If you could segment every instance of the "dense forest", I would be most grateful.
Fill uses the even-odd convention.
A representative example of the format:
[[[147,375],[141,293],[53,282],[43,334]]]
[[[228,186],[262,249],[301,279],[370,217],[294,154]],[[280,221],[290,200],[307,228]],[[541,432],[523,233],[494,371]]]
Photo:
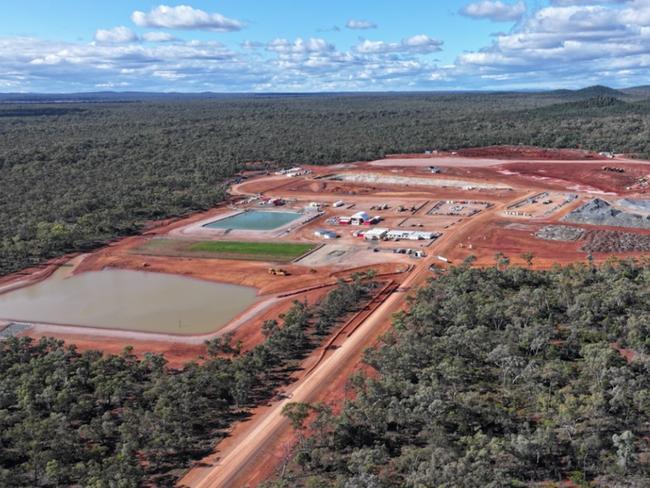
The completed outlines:
[[[490,487],[559,486],[560,482],[571,480],[572,486],[650,487],[650,265],[611,262],[599,268],[579,264],[542,273],[520,268],[471,269],[464,264],[420,289],[409,310],[396,318],[393,331],[384,337],[379,346],[366,352],[365,361],[377,374],[366,376],[359,374],[350,381],[355,393],[336,416],[327,405],[292,404],[285,412],[301,435],[293,460],[282,478],[268,483],[267,487]]]
[[[650,104],[647,90],[624,92],[599,87],[583,90],[540,93],[452,93],[273,96],[183,97],[128,96],[120,103],[115,93],[94,104],[92,97],[63,97],[55,103],[47,97],[21,100],[21,96],[6,97],[0,107],[0,276],[62,253],[92,248],[112,238],[137,232],[146,222],[208,208],[225,197],[224,183],[249,161],[276,165],[321,164],[377,158],[389,153],[458,148],[499,144],[521,144],[548,147],[573,147],[650,154]]]
[[[246,416],[251,407],[269,400],[280,386],[286,383],[302,358],[351,312],[364,303],[377,285],[368,275],[359,275],[350,283],[341,282],[318,304],[312,306],[298,301],[279,321],[269,320],[264,325],[265,342],[244,353],[228,335],[214,339],[207,343],[208,356],[179,370],[169,369],[163,356],[150,354],[139,360],[128,347],[122,355],[103,355],[98,351],[79,352],[74,345],[67,346],[58,340],[43,338],[37,342],[27,338],[8,338],[0,343],[0,487],[42,487],[79,486],[95,488],[136,488],[142,486],[171,486],[190,463],[209,453],[231,423]]]

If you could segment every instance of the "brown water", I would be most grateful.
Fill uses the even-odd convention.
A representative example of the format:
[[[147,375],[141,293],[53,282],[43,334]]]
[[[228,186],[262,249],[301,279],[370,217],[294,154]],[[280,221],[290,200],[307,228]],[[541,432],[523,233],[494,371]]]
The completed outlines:
[[[135,330],[149,332],[183,334],[197,334],[213,332],[222,327],[256,301],[256,290],[252,288],[204,281],[179,276],[148,272],[125,270],[107,270],[84,273],[69,277],[66,269],[61,269],[50,278],[38,284],[0,295],[0,319],[11,319],[16,321],[79,325],[94,327]]]

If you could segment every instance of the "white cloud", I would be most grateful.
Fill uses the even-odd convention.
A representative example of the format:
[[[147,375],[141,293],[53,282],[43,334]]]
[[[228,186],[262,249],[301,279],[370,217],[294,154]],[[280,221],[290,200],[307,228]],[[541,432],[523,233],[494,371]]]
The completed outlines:
[[[156,31],[154,32],[148,32],[142,35],[142,39],[148,42],[170,42],[175,41],[178,39],[169,33]]]
[[[505,3],[499,0],[482,0],[475,3],[471,3],[467,5],[460,10],[460,14],[468,17],[480,19],[488,19],[495,22],[510,21],[515,21],[520,19],[526,12],[526,4],[521,0],[516,3],[512,4]]]
[[[140,42],[115,43],[50,42],[32,38],[0,38],[0,86],[3,90],[60,91],[84,91],[113,86],[136,90],[164,91],[171,89],[178,91],[310,91],[337,90],[381,90],[426,87],[446,81],[448,69],[438,69],[434,62],[420,56],[440,49],[441,42],[424,35],[410,37],[396,43],[377,41],[379,48],[360,50],[355,48],[341,50],[328,40],[321,37],[288,39],[279,38],[265,44],[254,42],[243,43],[236,52],[217,42],[197,41],[153,42],[149,39],[164,40],[159,36],[152,37],[143,34]]]
[[[416,35],[402,40],[401,42],[392,42],[364,40],[359,43],[355,48],[357,52],[365,54],[405,53],[418,54],[424,54],[441,51],[443,42],[425,35]]]
[[[123,26],[119,26],[111,29],[101,29],[97,30],[94,37],[97,42],[102,43],[126,43],[138,41],[138,36],[129,28]]]
[[[99,31],[95,43],[53,42],[29,38],[0,38],[0,90],[80,91],[112,86],[137,90],[220,91],[298,91],[480,88],[567,87],[598,83],[617,86],[647,83],[650,73],[650,0],[636,0],[607,4],[576,4],[577,0],[570,5],[552,5],[530,12],[508,32],[496,34],[492,43],[484,48],[461,54],[452,65],[438,66],[430,54],[442,50],[443,42],[424,34],[405,38],[400,41],[363,39],[350,48],[339,48],[325,35],[309,38],[275,39],[270,42],[246,41],[231,49],[218,42],[171,40],[167,32],[148,32],[138,37],[126,28]]]
[[[250,82],[242,81],[252,75],[254,68],[264,79],[264,71],[240,59],[236,54],[217,42],[186,42],[154,44],[132,43],[92,43],[52,42],[31,38],[14,38],[0,38],[0,82],[21,90],[60,92],[94,90],[97,85],[111,83],[115,86],[129,86],[135,89],[158,90],[170,89],[164,82],[173,79],[185,82],[184,89],[190,91],[195,84],[203,89],[204,84],[218,90],[230,90],[235,84],[245,83],[250,87]]]
[[[610,4],[621,3],[625,3],[631,0],[551,0],[550,3],[554,6],[568,6],[591,5]]]
[[[217,13],[208,13],[202,10],[185,5],[172,7],[164,5],[160,5],[146,13],[141,11],[134,11],[131,17],[133,22],[140,27],[153,27],[186,30],[207,30],[221,32],[228,32],[241,30],[244,26],[239,20],[229,18]]]
[[[240,47],[245,50],[253,50],[265,47],[266,45],[263,43],[257,41],[253,41],[247,40],[245,41],[241,42]]]
[[[346,26],[348,29],[357,30],[375,29],[378,27],[376,23],[366,20],[361,20],[351,19],[347,21]]]
[[[650,0],[632,0],[628,2],[590,2],[564,1],[560,0],[553,3],[572,4],[564,6],[551,6],[539,9],[527,18],[511,32],[497,35],[492,45],[481,50],[460,55],[457,60],[458,72],[479,74],[486,79],[507,79],[514,83],[539,84],[545,82],[571,84],[583,80],[620,86],[624,77],[626,83],[645,83],[650,65]]]
[[[312,38],[305,40],[297,38],[293,43],[286,39],[279,38],[270,42],[267,46],[267,50],[282,54],[302,54],[332,51],[334,50],[334,46],[321,38]]]

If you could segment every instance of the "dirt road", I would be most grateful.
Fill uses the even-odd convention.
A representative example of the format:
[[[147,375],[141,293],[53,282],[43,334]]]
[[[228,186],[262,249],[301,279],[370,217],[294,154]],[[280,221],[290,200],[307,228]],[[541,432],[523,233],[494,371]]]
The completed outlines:
[[[404,293],[394,293],[387,298],[359,327],[342,345],[326,358],[307,376],[292,385],[287,390],[288,398],[279,402],[264,414],[252,420],[250,427],[238,442],[233,442],[230,448],[221,453],[221,459],[212,466],[194,468],[181,480],[180,485],[195,488],[237,487],[246,486],[249,480],[260,478],[255,474],[262,470],[268,470],[268,466],[259,466],[258,460],[263,452],[274,447],[274,443],[285,429],[290,429],[289,422],[282,415],[282,407],[291,402],[311,402],[316,401],[320,392],[335,380],[342,370],[358,357],[363,350],[376,341],[378,333],[391,317],[404,304]],[[437,255],[443,255],[452,249],[505,208],[510,202],[500,204],[472,219],[468,219],[451,232],[444,235],[429,248],[430,256],[418,264],[402,285],[402,289],[408,289],[421,284],[431,275],[427,268],[435,261]]]

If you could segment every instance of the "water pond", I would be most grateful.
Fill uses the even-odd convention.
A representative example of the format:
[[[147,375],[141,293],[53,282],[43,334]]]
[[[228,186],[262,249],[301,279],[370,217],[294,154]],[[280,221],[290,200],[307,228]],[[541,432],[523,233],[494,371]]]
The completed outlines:
[[[295,212],[263,211],[251,210],[227,217],[207,224],[203,227],[217,229],[248,230],[258,230],[262,231],[273,230],[283,226],[301,217],[301,214]]]
[[[158,273],[117,269],[83,273],[69,277],[67,270],[62,268],[47,280],[34,285],[0,295],[0,319],[11,319],[17,321],[78,325],[149,332],[183,334],[199,334],[213,332],[225,325],[255,302],[257,290],[247,287],[210,282],[185,277]]]

